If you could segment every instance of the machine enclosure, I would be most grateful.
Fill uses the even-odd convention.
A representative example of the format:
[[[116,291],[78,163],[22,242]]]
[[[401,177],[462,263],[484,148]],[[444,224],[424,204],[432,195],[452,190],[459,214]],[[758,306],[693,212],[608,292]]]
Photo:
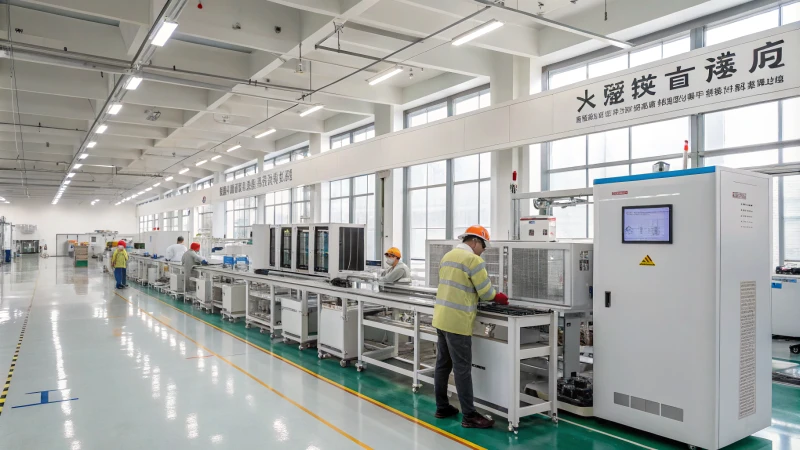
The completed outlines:
[[[770,290],[772,190],[769,176],[719,167],[707,168],[597,180],[594,189],[595,238],[594,305],[594,412],[596,416],[702,448],[717,449],[737,441],[771,425],[771,339]],[[672,205],[671,243],[623,243],[623,207],[651,205]]]
[[[234,284],[222,284],[221,290],[222,292],[222,308],[230,314],[244,313],[246,309],[246,284],[242,283],[238,283]]]
[[[800,276],[794,275],[773,275],[771,284],[772,288],[772,335],[800,338]]]
[[[547,242],[552,242],[556,241],[556,218],[551,216],[531,216],[520,218],[520,240],[524,241]]]

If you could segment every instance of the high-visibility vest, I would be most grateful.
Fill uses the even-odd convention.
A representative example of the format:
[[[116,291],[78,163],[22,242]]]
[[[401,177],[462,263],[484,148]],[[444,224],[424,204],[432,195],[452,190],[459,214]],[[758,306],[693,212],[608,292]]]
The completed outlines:
[[[113,268],[126,268],[127,264],[128,256],[127,251],[118,249],[113,252],[111,263]]]
[[[473,325],[477,312],[477,307],[479,300],[488,301],[495,299],[496,291],[492,285],[483,259],[472,252],[459,248],[455,248],[446,254],[441,261],[439,273],[439,283],[434,307],[433,326],[440,330],[457,334],[471,336]]]

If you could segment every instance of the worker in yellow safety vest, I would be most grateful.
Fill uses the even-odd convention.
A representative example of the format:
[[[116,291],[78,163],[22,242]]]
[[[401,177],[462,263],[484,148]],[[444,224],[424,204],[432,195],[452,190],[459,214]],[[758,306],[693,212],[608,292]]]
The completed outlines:
[[[458,409],[449,404],[447,393],[450,371],[454,372],[455,385],[462,410],[462,428],[491,428],[495,421],[481,415],[476,411],[473,401],[471,335],[479,301],[493,301],[498,304],[508,305],[508,297],[493,287],[481,256],[490,240],[489,233],[483,226],[475,225],[468,228],[459,238],[462,242],[442,258],[440,265],[438,286],[434,309],[433,325],[437,330],[438,339],[434,381],[436,403],[437,409],[435,415],[438,419],[458,415]]]

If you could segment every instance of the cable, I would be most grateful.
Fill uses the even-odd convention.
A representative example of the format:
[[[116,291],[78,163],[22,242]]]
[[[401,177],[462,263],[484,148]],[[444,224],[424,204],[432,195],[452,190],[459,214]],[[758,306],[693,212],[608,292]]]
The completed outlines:
[[[10,2],[6,2],[7,18],[7,29],[10,51],[12,86],[12,108],[17,111],[12,112],[12,120],[14,121],[15,137],[15,146],[18,154],[17,159],[22,156],[21,162],[22,166],[22,185],[25,190],[26,197],[30,197],[27,185],[27,176],[24,151],[24,139],[20,125],[21,123],[21,116],[19,112],[19,104],[15,68],[14,46],[12,36]],[[17,139],[16,132],[19,128],[19,142]]]

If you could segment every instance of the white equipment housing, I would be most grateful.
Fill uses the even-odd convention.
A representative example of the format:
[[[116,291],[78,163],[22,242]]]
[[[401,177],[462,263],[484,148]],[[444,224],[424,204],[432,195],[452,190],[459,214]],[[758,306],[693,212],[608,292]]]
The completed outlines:
[[[178,237],[182,236],[185,232],[175,231],[153,231],[151,232],[145,232],[140,234],[140,242],[144,243],[145,247],[144,250],[152,255],[164,256],[168,247],[176,243]]]
[[[222,309],[229,315],[244,314],[246,310],[246,283],[235,283],[233,284],[222,284]]]
[[[311,225],[310,230],[311,241],[309,251],[312,256],[308,269],[314,274],[326,276],[330,278],[336,278],[362,272],[366,269],[366,235],[365,224],[348,224],[326,223]]]
[[[309,342],[317,341],[318,323],[318,315],[317,310],[318,304],[315,298],[306,300],[307,304],[304,312],[302,300],[289,296],[279,297],[281,304],[282,331],[285,341],[293,341],[298,343],[304,348]]]
[[[342,299],[341,304],[337,302],[323,302],[320,311],[320,321],[318,343],[318,348],[322,351],[333,354],[344,361],[358,358],[358,305],[349,304],[348,299]]]
[[[182,293],[184,290],[184,274],[171,272],[169,273],[170,285],[170,290],[175,293]]]
[[[556,241],[556,218],[552,216],[543,216],[538,216],[520,217],[520,240],[524,241],[547,242],[552,242]]]
[[[277,269],[278,253],[278,241],[279,231],[278,227],[271,225],[256,224],[252,226],[252,243],[251,254],[248,255],[251,261],[251,266],[255,269]]]
[[[563,242],[492,241],[482,256],[493,285],[513,299],[554,305],[566,308],[591,308],[592,301],[590,291],[593,276],[592,243]],[[428,263],[427,284],[431,287],[438,287],[438,274],[441,258],[460,242],[453,241],[427,241],[427,259]]]
[[[597,180],[594,189],[595,238],[594,307],[594,414],[599,417],[702,448],[719,449],[771,425],[771,367],[770,288],[772,194],[771,179],[764,175],[718,167],[703,168]]]
[[[772,275],[772,334],[775,335],[789,337],[800,337],[800,276],[794,275]]]

